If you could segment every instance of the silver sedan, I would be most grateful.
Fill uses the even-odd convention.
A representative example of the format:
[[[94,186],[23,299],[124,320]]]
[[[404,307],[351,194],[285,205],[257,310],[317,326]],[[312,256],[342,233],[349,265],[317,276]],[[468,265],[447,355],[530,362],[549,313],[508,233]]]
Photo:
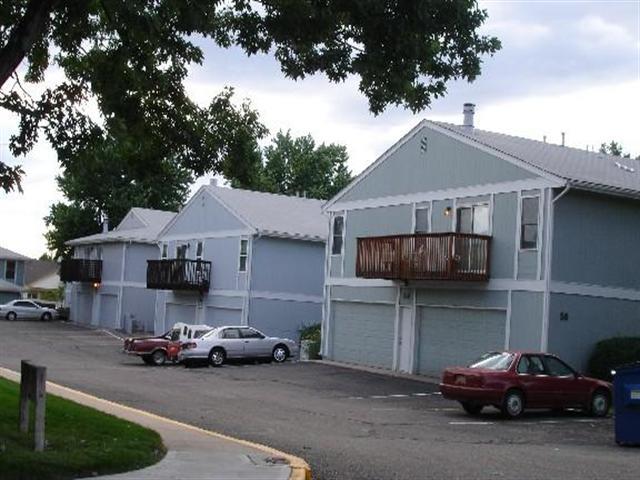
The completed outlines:
[[[178,359],[186,363],[198,360],[207,360],[211,366],[220,366],[228,359],[251,358],[269,358],[276,362],[281,363],[285,361],[290,357],[298,356],[298,345],[293,340],[267,336],[252,327],[240,326],[223,326],[214,329],[197,340],[184,342]]]
[[[0,317],[13,321],[19,319],[38,319],[48,321],[57,317],[57,311],[53,308],[51,308],[37,302],[29,300],[13,300],[5,304],[0,306]]]

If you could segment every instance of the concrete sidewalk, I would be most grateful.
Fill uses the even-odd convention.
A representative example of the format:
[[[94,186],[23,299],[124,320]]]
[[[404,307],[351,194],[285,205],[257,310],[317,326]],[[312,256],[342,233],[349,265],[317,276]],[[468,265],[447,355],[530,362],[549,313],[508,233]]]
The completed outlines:
[[[169,419],[92,396],[51,382],[47,382],[47,393],[55,395],[138,424],[160,433],[168,453],[159,463],[141,470],[114,475],[97,477],[106,480],[227,480],[235,479],[250,480],[311,480],[311,472],[307,463],[299,458],[259,444],[237,439]],[[0,376],[20,382],[20,373],[0,367]]]

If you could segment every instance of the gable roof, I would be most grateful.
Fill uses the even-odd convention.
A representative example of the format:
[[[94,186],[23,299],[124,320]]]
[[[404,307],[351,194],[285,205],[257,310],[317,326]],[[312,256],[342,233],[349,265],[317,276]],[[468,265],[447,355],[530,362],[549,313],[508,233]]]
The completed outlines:
[[[257,233],[267,236],[316,241],[326,241],[328,234],[328,225],[322,213],[322,206],[325,201],[248,190],[220,187],[209,185],[202,187],[208,192],[232,213],[249,227],[255,229]]]
[[[540,141],[441,122],[426,121],[428,125],[440,127],[442,131],[464,139],[474,144],[482,145],[500,153],[507,155],[565,180],[577,187],[587,188],[612,193],[634,196],[640,195],[640,161]]]
[[[70,246],[131,241],[137,243],[155,243],[160,232],[177,214],[173,212],[133,207],[125,218],[130,215],[134,215],[145,225],[140,228],[123,228],[123,221],[115,229],[105,233],[100,233],[71,240],[65,243]]]
[[[362,172],[348,185],[325,204],[322,209],[327,209],[334,204],[378,166],[388,158],[398,149],[417,134],[421,129],[426,127],[468,144],[482,149],[516,165],[531,171],[550,180],[563,184],[569,184],[575,187],[599,191],[612,194],[635,197],[640,197],[640,161],[632,159],[623,158],[540,141],[437,121],[422,120]]]
[[[31,260],[31,258],[5,248],[1,247],[0,248],[0,259],[7,260]]]

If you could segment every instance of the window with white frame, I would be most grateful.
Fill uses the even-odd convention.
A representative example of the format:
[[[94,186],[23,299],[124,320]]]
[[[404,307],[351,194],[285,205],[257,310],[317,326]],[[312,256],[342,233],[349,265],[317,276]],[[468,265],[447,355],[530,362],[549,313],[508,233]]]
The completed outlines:
[[[531,249],[534,250],[538,248],[539,211],[540,197],[538,196],[533,196],[529,197],[522,197],[521,202],[521,216],[520,239],[520,249],[525,250]]]
[[[5,266],[5,279],[8,280],[15,280],[16,274],[16,261],[14,260],[7,260]]]
[[[203,256],[203,241],[198,241],[196,245],[196,258],[197,260],[201,260]]]
[[[241,239],[240,241],[239,262],[239,266],[238,270],[241,272],[246,272],[247,268],[248,250],[248,239]]]
[[[161,249],[161,259],[167,259],[168,257],[168,244],[164,243],[163,242]]]
[[[177,244],[176,247],[176,258],[179,259],[185,259],[187,258],[187,254],[188,244]]]
[[[467,205],[457,208],[456,213],[457,216],[456,231],[460,233],[469,233],[485,235],[489,234],[489,205],[485,203],[481,204]]]
[[[415,211],[415,222],[414,233],[429,233],[429,212],[430,214],[429,206],[416,206]]]
[[[332,255],[342,255],[343,245],[344,219],[342,215],[334,216],[332,228]]]

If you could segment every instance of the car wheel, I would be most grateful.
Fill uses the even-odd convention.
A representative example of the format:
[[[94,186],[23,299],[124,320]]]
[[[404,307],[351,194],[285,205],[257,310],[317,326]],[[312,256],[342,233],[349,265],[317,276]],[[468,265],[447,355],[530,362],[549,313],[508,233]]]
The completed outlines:
[[[465,412],[471,415],[479,415],[484,407],[484,405],[467,402],[460,402]]]
[[[221,366],[224,362],[226,358],[226,352],[221,348],[213,348],[209,354],[208,359],[210,365],[216,367]]]
[[[501,410],[504,416],[508,418],[516,418],[523,414],[524,408],[524,397],[521,391],[517,390],[509,390],[504,396],[502,405]]]
[[[15,312],[10,312],[6,315],[6,319],[9,321],[15,321],[17,318],[17,316]]]
[[[286,346],[282,345],[278,345],[273,349],[272,354],[272,358],[275,362],[279,363],[283,363],[288,358],[289,354],[289,352]]]
[[[52,320],[52,316],[51,313],[47,312],[46,312],[41,316],[41,320],[47,322]]]
[[[164,365],[167,359],[167,356],[165,351],[161,350],[157,350],[152,353],[151,358],[152,364],[156,366],[160,366]]]
[[[610,407],[610,397],[608,393],[603,390],[598,390],[593,394],[591,398],[589,411],[592,416],[599,417],[603,417],[607,415],[609,411]]]

